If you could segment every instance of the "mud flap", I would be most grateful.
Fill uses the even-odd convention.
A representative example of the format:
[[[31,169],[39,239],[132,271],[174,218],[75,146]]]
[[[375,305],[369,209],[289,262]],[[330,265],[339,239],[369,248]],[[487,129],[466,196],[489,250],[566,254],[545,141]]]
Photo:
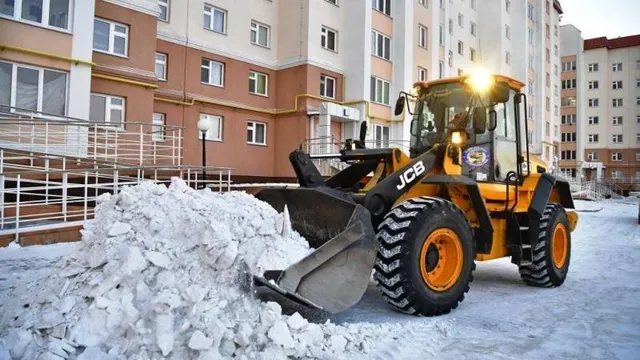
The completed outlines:
[[[362,297],[367,289],[377,250],[374,232],[369,211],[349,198],[348,194],[328,188],[299,188],[297,189],[265,189],[256,194],[257,198],[268,203],[278,211],[283,211],[285,204],[290,214],[292,228],[303,236],[315,250],[300,261],[283,270],[271,270],[259,275],[253,275],[254,285],[266,288],[297,303],[333,313],[341,312],[355,305]]]

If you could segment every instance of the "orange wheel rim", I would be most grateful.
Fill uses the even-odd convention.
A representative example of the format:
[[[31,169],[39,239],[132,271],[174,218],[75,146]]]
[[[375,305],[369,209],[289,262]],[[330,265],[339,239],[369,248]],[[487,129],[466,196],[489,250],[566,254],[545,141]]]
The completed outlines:
[[[430,234],[423,243],[420,252],[420,258],[419,262],[422,279],[426,283],[428,287],[436,291],[445,291],[451,288],[456,282],[461,274],[463,262],[463,252],[461,242],[459,238],[455,232],[449,229],[438,229]]]
[[[566,229],[563,224],[558,224],[554,230],[553,234],[552,245],[552,257],[554,265],[558,268],[562,268],[565,264],[567,256],[568,241]]]

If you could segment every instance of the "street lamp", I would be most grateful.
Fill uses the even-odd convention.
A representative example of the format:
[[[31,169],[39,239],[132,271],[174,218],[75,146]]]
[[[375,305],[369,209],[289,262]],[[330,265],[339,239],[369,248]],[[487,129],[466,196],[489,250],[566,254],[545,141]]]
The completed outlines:
[[[202,118],[198,121],[197,126],[199,130],[202,134],[202,162],[203,170],[202,168],[203,184],[203,188],[206,187],[206,169],[205,171],[206,163],[206,141],[205,143],[206,134],[210,127],[209,121],[205,118]]]

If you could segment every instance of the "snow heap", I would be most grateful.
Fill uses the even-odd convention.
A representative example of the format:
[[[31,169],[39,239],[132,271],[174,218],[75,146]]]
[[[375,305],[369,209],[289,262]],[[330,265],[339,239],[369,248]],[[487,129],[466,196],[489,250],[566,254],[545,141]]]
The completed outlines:
[[[290,316],[283,315],[278,303],[254,300],[247,285],[246,273],[259,273],[267,269],[282,269],[311,252],[307,242],[296,233],[289,231],[284,217],[268,205],[243,192],[219,194],[206,190],[191,190],[181,179],[173,179],[170,186],[147,183],[125,188],[116,196],[104,195],[99,198],[95,219],[86,224],[80,249],[52,272],[45,282],[29,284],[24,296],[13,300],[21,306],[0,316],[0,350],[1,359],[9,353],[12,359],[133,359],[210,359],[233,358],[247,359],[324,358],[346,357],[366,351],[377,337],[389,336],[388,329],[368,324],[351,324],[345,327],[329,323],[319,324],[309,322],[297,313]]]

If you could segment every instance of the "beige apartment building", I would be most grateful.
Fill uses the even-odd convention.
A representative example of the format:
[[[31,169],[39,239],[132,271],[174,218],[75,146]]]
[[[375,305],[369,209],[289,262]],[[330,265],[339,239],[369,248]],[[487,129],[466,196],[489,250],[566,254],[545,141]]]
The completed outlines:
[[[234,167],[236,176],[271,179],[293,177],[287,154],[300,146],[312,152],[335,152],[346,138],[357,137],[361,122],[369,124],[366,138],[369,147],[396,146],[407,148],[409,136],[409,115],[393,116],[392,108],[399,92],[409,90],[415,81],[455,76],[478,67],[509,75],[527,84],[530,150],[550,163],[557,150],[560,96],[559,16],[563,13],[558,0],[361,0],[200,0],[185,2],[177,0],[18,0],[0,3],[0,105],[89,120],[111,122],[146,122],[162,130],[162,124],[183,126],[183,164],[200,165],[201,145],[197,122],[205,118],[211,126],[206,135],[207,165]],[[34,91],[21,91],[30,86]]]

